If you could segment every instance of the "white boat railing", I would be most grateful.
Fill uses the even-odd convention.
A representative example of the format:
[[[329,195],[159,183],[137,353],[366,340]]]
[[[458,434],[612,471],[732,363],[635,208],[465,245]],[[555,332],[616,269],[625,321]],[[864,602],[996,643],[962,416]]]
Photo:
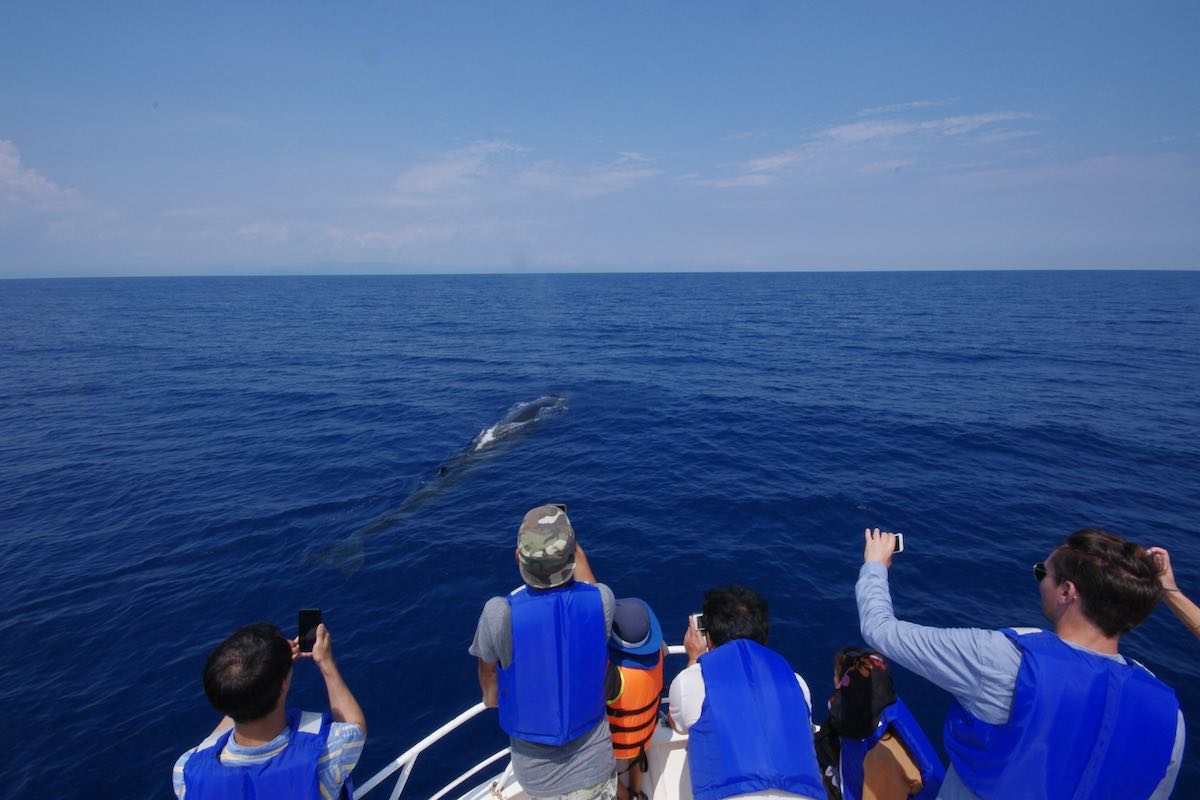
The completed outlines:
[[[362,798],[396,773],[400,772],[389,800],[399,800],[418,758],[424,751],[447,735],[486,710],[486,706],[480,702],[460,714],[431,733],[391,762],[362,785],[356,788],[354,794],[355,800]],[[470,768],[431,796],[429,800],[440,800],[475,774],[498,761],[510,753],[510,748],[505,748]],[[682,645],[671,645],[668,649],[669,655],[681,655],[687,653]]]

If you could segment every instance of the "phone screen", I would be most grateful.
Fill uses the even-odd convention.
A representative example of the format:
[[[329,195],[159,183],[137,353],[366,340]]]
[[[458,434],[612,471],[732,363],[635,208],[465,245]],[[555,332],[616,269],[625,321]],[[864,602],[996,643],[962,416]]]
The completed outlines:
[[[322,621],[321,609],[300,609],[298,617],[298,635],[301,652],[312,652],[316,636],[316,628]]]

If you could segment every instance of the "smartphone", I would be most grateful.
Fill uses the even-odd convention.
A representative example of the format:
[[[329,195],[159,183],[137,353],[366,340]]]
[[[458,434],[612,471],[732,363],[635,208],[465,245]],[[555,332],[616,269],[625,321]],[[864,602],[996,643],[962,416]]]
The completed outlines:
[[[316,636],[316,628],[322,621],[321,609],[300,609],[298,616],[298,638],[301,652],[307,653],[312,652]]]
[[[904,535],[901,533],[894,534],[895,538],[895,543],[894,552],[897,553],[903,552],[904,548]]]
[[[698,633],[703,634],[705,633],[703,613],[694,613],[689,615],[691,625],[694,626]]]

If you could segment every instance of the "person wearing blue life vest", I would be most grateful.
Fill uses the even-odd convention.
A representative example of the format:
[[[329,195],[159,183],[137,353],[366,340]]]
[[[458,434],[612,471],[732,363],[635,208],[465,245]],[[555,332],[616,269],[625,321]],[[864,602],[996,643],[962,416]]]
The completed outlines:
[[[1162,592],[1154,558],[1142,547],[1098,528],[1075,531],[1043,561],[1033,565],[1043,614],[1053,625],[1053,632],[1029,628],[986,629],[926,627],[895,619],[887,577],[894,549],[894,535],[877,529],[865,531],[864,562],[856,587],[861,630],[866,643],[897,663],[950,692],[955,698],[943,734],[951,765],[938,797],[948,800],[993,800],[1015,798],[1034,800],[1167,800],[1174,786],[1181,762],[1185,736],[1184,721],[1174,692],[1138,663],[1118,653],[1119,638],[1142,622],[1158,604]]]
[[[836,741],[832,769],[835,779],[830,794],[846,800],[935,800],[946,775],[935,749],[895,691],[891,673],[880,653],[848,646],[836,654],[834,670],[835,690],[829,701],[829,714],[820,734],[832,734]],[[818,761],[822,761],[822,746],[818,744]]]
[[[298,640],[287,640],[274,624],[260,622],[241,627],[210,654],[204,669],[204,690],[211,704],[226,716],[205,741],[180,756],[173,771],[174,792],[180,800],[240,800],[244,798],[350,799],[353,793],[349,775],[358,762],[366,736],[365,717],[334,662],[331,637],[323,624],[317,627],[312,653],[301,653]],[[331,713],[302,712],[284,707],[295,660],[311,657],[324,677]]]
[[[813,800],[826,797],[814,750],[809,691],[807,685],[782,656],[766,646],[769,630],[767,600],[746,587],[734,585],[707,591],[703,607],[703,632],[691,620],[683,639],[690,663],[672,682],[669,691],[669,722],[676,731],[688,734],[687,754],[692,795],[696,800],[798,798]]]
[[[524,584],[506,597],[493,597],[484,605],[469,652],[478,659],[478,677],[484,705],[498,708],[500,727],[509,735],[513,774],[531,800],[613,800],[617,795],[615,766],[605,704],[605,680],[615,601],[610,588],[597,582],[563,506],[543,505],[528,511],[519,527],[516,560]]]

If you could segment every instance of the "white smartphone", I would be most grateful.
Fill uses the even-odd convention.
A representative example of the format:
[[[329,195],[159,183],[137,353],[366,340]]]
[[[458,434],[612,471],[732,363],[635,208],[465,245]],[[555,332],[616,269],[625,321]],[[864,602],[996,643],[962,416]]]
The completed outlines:
[[[904,551],[904,535],[901,533],[895,533],[895,543],[894,552],[899,553]]]
[[[705,633],[704,621],[702,613],[694,613],[689,615],[690,622],[697,632],[703,634]]]

